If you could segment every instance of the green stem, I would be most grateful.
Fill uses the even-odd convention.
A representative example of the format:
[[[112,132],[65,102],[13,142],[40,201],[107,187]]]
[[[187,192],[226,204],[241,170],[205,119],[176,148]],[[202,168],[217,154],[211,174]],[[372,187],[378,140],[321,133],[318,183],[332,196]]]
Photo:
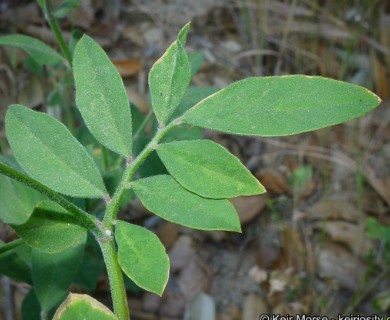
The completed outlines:
[[[0,247],[0,255],[5,252],[13,249],[23,244],[24,242],[25,241],[21,239],[17,239],[11,242],[7,243]]]
[[[179,124],[178,121],[173,121],[165,127],[159,128],[156,134],[153,138],[143,150],[133,161],[129,162],[129,161],[118,187],[115,192],[115,193],[110,202],[108,202],[103,222],[104,227],[110,230],[114,229],[113,228],[113,222],[119,209],[120,202],[125,192],[129,187],[129,183],[132,177],[135,172],[151,152],[157,147],[158,143],[166,133]]]
[[[113,304],[114,313],[115,313],[119,320],[130,320],[125,287],[123,278],[122,271],[118,263],[117,255],[115,246],[113,240],[110,239],[106,241],[99,241],[99,244],[102,251],[108,275],[110,286]]]
[[[53,191],[37,181],[10,167],[0,163],[0,173],[3,174],[32,188],[47,196],[51,200],[57,203],[71,213],[72,213],[79,223],[81,225],[89,229],[93,233],[101,238],[106,237],[103,229],[100,225],[100,222],[94,217],[81,209],[57,193]]]
[[[62,52],[65,57],[71,66],[72,66],[72,57],[64,38],[61,30],[55,18],[52,14],[50,7],[50,5],[49,0],[45,0],[43,9],[45,17],[54,33],[58,42]]]

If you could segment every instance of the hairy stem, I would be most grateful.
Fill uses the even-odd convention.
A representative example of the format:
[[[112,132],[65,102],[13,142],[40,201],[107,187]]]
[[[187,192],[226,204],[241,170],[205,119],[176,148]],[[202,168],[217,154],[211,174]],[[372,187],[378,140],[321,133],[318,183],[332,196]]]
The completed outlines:
[[[110,286],[113,304],[114,313],[115,313],[119,320],[128,320],[130,319],[128,306],[126,293],[122,271],[118,263],[117,255],[116,250],[113,239],[109,239],[105,241],[99,241],[99,244],[102,251],[108,275]]]
[[[112,222],[114,221],[117,213],[119,209],[120,202],[125,192],[132,177],[135,172],[147,157],[157,146],[158,142],[162,139],[164,135],[178,124],[174,121],[163,128],[160,128],[156,134],[146,147],[143,150],[133,161],[129,163],[123,175],[118,187],[113,195],[112,200],[108,203],[103,221],[103,224],[107,229],[112,230],[113,226]]]
[[[0,247],[0,256],[3,253],[13,249],[23,244],[24,242],[25,241],[21,239],[17,239],[15,240],[5,244],[4,245]]]
[[[72,66],[72,57],[68,47],[66,43],[61,30],[59,26],[57,21],[53,15],[51,11],[49,0],[45,0],[42,8],[44,15],[55,35],[60,47],[63,54],[71,66]]]
[[[51,200],[57,203],[68,211],[73,214],[78,223],[88,229],[97,236],[101,238],[105,238],[105,234],[103,228],[99,225],[99,221],[93,216],[84,211],[69,201],[59,194],[53,191],[37,181],[30,177],[10,167],[0,163],[0,173],[5,175],[28,186],[29,187],[36,190],[45,195]]]

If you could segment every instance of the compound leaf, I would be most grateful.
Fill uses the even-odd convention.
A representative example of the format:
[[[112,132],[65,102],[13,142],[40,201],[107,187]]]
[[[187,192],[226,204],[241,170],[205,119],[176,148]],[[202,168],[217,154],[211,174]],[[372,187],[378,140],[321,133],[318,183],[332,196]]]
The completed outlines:
[[[108,308],[98,301],[88,295],[82,294],[78,294],[70,293],[64,302],[60,306],[57,310],[52,320],[74,320],[81,319],[81,317],[86,320],[88,319],[92,320],[119,320]]]
[[[277,76],[257,78],[248,78],[234,83],[203,100],[184,114],[183,119],[184,123],[235,134],[266,136],[284,136],[314,130],[347,121],[363,115],[381,103],[380,98],[366,89],[352,84],[321,77],[312,77],[300,75],[291,76]]]
[[[49,253],[54,253],[62,251],[70,247],[76,246],[86,242],[87,234],[87,229],[77,224],[73,216],[60,206],[52,201],[43,201],[35,209],[29,220],[25,224],[19,225],[14,225],[13,228],[20,237],[30,246]]]
[[[42,65],[47,64],[51,65],[56,64],[62,61],[63,59],[61,55],[41,41],[32,37],[24,35],[18,34],[12,34],[8,35],[0,36],[0,45],[10,46],[15,47],[22,49],[28,53],[38,64]]]
[[[135,192],[145,207],[152,212],[161,217],[169,221],[186,226],[191,228],[205,230],[221,230],[241,232],[240,224],[237,213],[231,203],[225,199],[210,199],[204,198],[185,189],[169,175],[159,175],[135,181],[131,184]]]
[[[117,70],[101,47],[92,39],[84,34],[77,44],[74,53],[73,64],[76,94],[76,104],[87,126],[91,132],[99,142],[116,153],[129,157],[132,153],[132,122],[129,102],[126,93],[122,80]]]
[[[242,195],[251,195],[264,193],[265,189],[259,182],[241,163],[242,162],[217,143],[209,140],[194,140],[190,141],[180,141],[162,144],[158,146],[157,152],[162,161],[170,174],[185,188],[204,197],[211,198],[230,198]]]
[[[173,113],[183,97],[190,82],[191,78],[191,70],[186,52],[183,47],[183,41],[185,41],[189,25],[187,24],[179,34],[179,38],[171,45],[160,59],[156,61],[149,73],[149,84],[152,106],[159,123],[165,124]]]
[[[37,112],[20,105],[11,105],[6,115],[6,131],[7,137],[16,159],[20,165],[30,176],[53,190],[70,196],[92,198],[102,197],[106,192],[101,176],[94,162],[87,152],[62,123],[45,113]]]
[[[156,235],[143,227],[127,223],[122,221],[118,221],[115,232],[115,237],[118,247],[118,261],[125,274],[135,283],[140,287],[144,289],[155,293],[161,296],[163,292],[169,277],[169,259],[164,247]]]

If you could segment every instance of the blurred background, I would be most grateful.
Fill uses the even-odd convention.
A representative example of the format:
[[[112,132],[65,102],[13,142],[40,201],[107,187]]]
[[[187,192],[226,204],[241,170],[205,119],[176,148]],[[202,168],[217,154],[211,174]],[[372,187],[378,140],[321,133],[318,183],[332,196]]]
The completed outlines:
[[[130,283],[128,290],[132,319],[184,319],[255,320],[263,313],[284,314],[304,314],[334,316],[338,314],[390,314],[390,135],[389,82],[390,60],[390,1],[382,0],[229,0],[79,0],[80,5],[58,20],[67,40],[77,38],[84,32],[93,37],[105,49],[123,77],[130,100],[144,116],[148,111],[147,74],[153,64],[164,52],[184,24],[192,21],[186,48],[199,69],[192,82],[194,86],[220,88],[245,77],[293,74],[321,75],[361,85],[373,91],[383,99],[382,105],[363,118],[330,128],[284,138],[239,137],[205,130],[202,134],[224,145],[248,167],[269,191],[265,195],[233,199],[243,226],[243,234],[194,231],[167,222],[155,221],[136,199],[122,209],[120,217],[149,227],[157,233],[169,252],[172,265],[172,274],[163,298],[142,291]],[[81,123],[74,109],[72,78],[67,68],[41,69],[20,50],[0,46],[0,134],[2,154],[9,154],[4,132],[4,115],[8,105],[16,102],[54,115],[76,131]],[[1,0],[0,5],[0,34],[20,33],[36,37],[57,49],[57,43],[35,1]],[[23,300],[30,287],[20,282],[3,278],[0,299],[1,304],[0,319],[11,320],[5,316],[11,308],[14,319],[21,319],[20,311]],[[93,291],[73,285],[72,292],[88,292],[110,306],[109,287],[103,271]],[[1,225],[0,236],[3,241],[16,237],[11,229]],[[51,1],[53,8],[62,1]]]

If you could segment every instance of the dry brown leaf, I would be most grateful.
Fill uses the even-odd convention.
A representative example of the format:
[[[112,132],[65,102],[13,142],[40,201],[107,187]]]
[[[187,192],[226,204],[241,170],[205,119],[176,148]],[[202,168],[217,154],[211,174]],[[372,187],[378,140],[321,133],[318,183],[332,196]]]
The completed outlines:
[[[267,304],[262,297],[256,294],[251,294],[246,297],[246,298],[244,302],[243,311],[243,315],[242,320],[249,320],[258,319],[259,316],[264,314],[268,314],[268,309]]]
[[[381,98],[383,100],[387,99],[389,96],[389,88],[390,88],[387,76],[387,72],[386,68],[377,57],[373,57],[374,63],[373,62],[374,68],[374,79],[376,88],[376,92]]]
[[[244,225],[253,220],[266,206],[266,195],[256,195],[254,196],[245,196],[237,197],[231,200],[232,203],[236,209],[238,213],[241,224]]]
[[[142,66],[142,65],[139,60],[133,59],[113,59],[112,61],[122,78],[123,77],[127,77],[132,76],[136,74],[141,70]]]
[[[318,274],[324,278],[332,278],[338,281],[340,285],[350,290],[356,290],[363,278],[366,271],[365,265],[357,258],[341,245],[328,243],[324,247],[320,249],[318,260]]]
[[[385,47],[389,49],[390,49],[390,32],[389,28],[390,22],[390,15],[388,14],[382,14],[381,16],[379,29],[380,29],[379,33],[381,44]],[[386,54],[385,57],[387,68],[390,68],[390,55]]]
[[[386,182],[386,177],[381,179],[382,178],[379,178],[380,175],[376,173],[372,167],[368,165],[365,165],[363,169],[364,171],[365,176],[371,185],[388,205],[390,205],[390,189]]]
[[[359,221],[365,216],[363,214],[355,204],[356,200],[351,199],[345,195],[331,195],[324,198],[306,210],[301,216],[310,220],[342,220],[354,222]]]
[[[332,240],[342,243],[349,247],[355,255],[359,255],[361,257],[365,257],[373,248],[371,241],[367,239],[366,233],[364,225],[359,225],[344,221],[327,221],[325,222],[320,222],[314,223],[314,228],[318,230],[322,230],[328,234]]]
[[[282,252],[281,256],[284,261],[284,265],[287,267],[294,267],[295,270],[303,270],[305,266],[306,261],[308,254],[304,245],[302,241],[300,233],[295,229],[287,226],[283,229],[282,236]]]
[[[268,192],[273,193],[277,195],[284,194],[288,194],[290,193],[290,189],[288,181],[286,177],[279,171],[273,168],[265,168],[256,174],[260,182],[261,182]]]
[[[137,106],[140,111],[144,114],[145,114],[148,112],[149,108],[148,102],[146,98],[138,93],[136,89],[130,86],[126,86],[126,91],[129,101],[133,103],[136,107]]]
[[[157,230],[157,235],[162,243],[166,249],[169,249],[174,243],[178,237],[179,235],[179,225],[166,221],[164,221],[164,222],[160,224]]]

